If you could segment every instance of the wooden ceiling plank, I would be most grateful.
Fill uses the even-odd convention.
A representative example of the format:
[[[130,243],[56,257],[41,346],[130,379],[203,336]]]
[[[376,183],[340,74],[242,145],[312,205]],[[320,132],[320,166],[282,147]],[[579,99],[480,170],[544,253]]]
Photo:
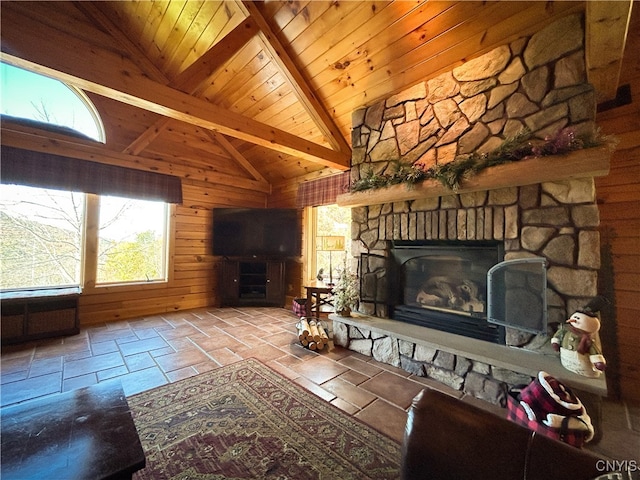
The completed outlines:
[[[162,57],[161,68],[169,78],[174,78],[177,69],[174,64],[176,57],[181,51],[180,47],[184,41],[200,11],[206,2],[191,0],[186,2],[171,31],[166,41],[166,45]]]
[[[586,27],[586,53],[587,73],[589,81],[596,90],[597,103],[614,99],[617,93],[623,58],[632,10],[633,0],[619,1],[594,1],[586,1],[585,23]]]
[[[245,110],[243,114],[263,123],[273,124],[272,122],[261,120],[262,115],[269,109],[278,105],[282,102],[288,101],[285,97],[288,93],[292,102],[297,102],[297,100],[291,92],[287,83],[286,82],[282,82],[274,89],[254,103],[247,109]],[[289,105],[284,105],[279,109],[282,109]]]
[[[167,79],[161,70],[154,65],[140,49],[129,40],[120,27],[116,26],[111,19],[102,12],[93,2],[75,1],[74,4],[82,13],[109,33],[130,55],[149,77],[158,82],[167,83]]]
[[[297,99],[288,87],[289,86],[285,84],[272,93],[279,96],[279,101],[273,103],[265,108],[259,113],[251,117],[263,123],[270,124],[281,124],[282,120],[278,116],[285,110],[289,108],[292,104],[297,103]]]
[[[326,2],[318,2],[311,0],[298,0],[295,2],[284,1],[278,2],[265,2],[262,6],[264,15],[272,20],[274,25],[277,25],[279,30],[284,30],[289,24],[291,22],[295,20],[300,12],[305,9],[305,13],[309,13],[309,7]]]
[[[305,65],[316,59],[326,51],[331,51],[336,44],[351,32],[363,25],[367,25],[389,2],[368,1],[366,2],[353,2],[339,3],[337,8],[330,8],[315,22],[298,37],[290,41],[290,47],[300,59],[305,58]]]
[[[289,85],[278,70],[272,72],[265,68],[258,73],[255,77],[251,87],[245,90],[245,95],[234,95],[232,102],[228,104],[228,108],[233,111],[252,118],[254,118],[246,112],[252,107],[272,92],[276,90],[283,85]]]
[[[351,149],[341,132],[304,77],[293,60],[288,53],[255,3],[250,1],[244,1],[244,5],[259,27],[263,41],[272,58],[280,67],[284,76],[291,85],[299,100],[305,107],[308,113],[312,117],[331,145],[344,154],[351,155]]]
[[[348,62],[349,66],[374,55],[385,48],[385,43],[377,40],[378,35],[383,35],[387,43],[392,43],[406,34],[413,31],[431,19],[454,7],[450,2],[431,2],[415,5],[410,2],[401,2],[393,3],[393,9],[384,9],[366,23],[350,32],[350,34],[313,61],[309,61],[305,54],[300,57],[304,60],[305,70],[316,85],[322,86],[335,80],[335,75],[341,73],[335,67],[337,63],[341,68]],[[473,10],[482,6],[481,2],[468,1],[464,7]],[[332,74],[333,78],[323,78],[323,72]]]
[[[139,38],[140,47],[147,57],[152,59],[157,57],[159,51],[155,46],[153,40],[169,5],[168,1],[149,1],[147,2],[138,2],[138,8],[135,15],[138,17],[137,25],[142,25],[141,30],[134,38]],[[119,3],[118,8],[124,8]],[[112,8],[111,11],[118,11]]]
[[[259,39],[255,38],[242,48],[216,75],[214,80],[203,93],[203,96],[212,102],[220,106],[225,106],[229,104],[229,98],[238,90],[243,91],[246,85],[250,83],[253,76],[262,69],[266,67],[276,68],[263,52],[262,45]]]
[[[73,2],[57,2],[54,11],[48,10],[43,11],[36,7],[30,6],[36,2],[14,2],[24,7],[19,8],[8,7],[8,2],[0,2],[0,20],[2,23],[2,33],[4,38],[4,33],[5,25],[17,20],[19,22],[28,16],[29,21],[37,22],[38,25],[42,25],[46,28],[55,30],[59,29],[67,31],[72,36],[80,41],[89,42],[94,42],[101,45],[108,45],[113,43],[108,33],[96,27],[88,21],[85,15],[75,7]],[[22,32],[25,38],[29,36],[25,34],[27,32]],[[23,12],[28,9],[28,13]],[[121,52],[123,55],[127,52]]]
[[[160,62],[166,53],[165,48],[166,43],[180,16],[187,2],[180,0],[169,0],[168,6],[164,13],[163,17],[153,38],[153,44],[158,50],[159,54],[156,58]]]
[[[302,35],[310,28],[331,8],[336,5],[331,2],[320,2],[311,0],[308,4],[301,8],[296,8],[292,11],[287,5],[284,10],[279,12],[273,19],[275,23],[282,32],[283,37],[291,44],[301,35]],[[282,21],[284,13],[284,20],[289,20],[285,25]],[[289,15],[295,12],[295,16],[289,19]]]
[[[237,25],[247,18],[236,8],[232,2],[221,2],[220,6],[213,16],[208,20],[207,24],[202,26],[199,31],[198,37],[192,47],[182,49],[182,61],[180,65],[176,62],[179,67],[178,72],[181,72],[193,63],[214,45],[222,40],[234,30]],[[214,2],[206,2],[209,4]]]

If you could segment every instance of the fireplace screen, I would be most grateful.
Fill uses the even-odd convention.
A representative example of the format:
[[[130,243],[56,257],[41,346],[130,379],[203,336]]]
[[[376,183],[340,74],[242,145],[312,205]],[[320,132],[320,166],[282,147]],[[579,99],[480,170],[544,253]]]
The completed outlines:
[[[546,333],[547,321],[547,310],[546,291],[547,287],[546,272],[547,263],[545,259],[540,257],[534,257],[504,261],[491,268],[488,274],[488,321],[497,324],[532,333]]]

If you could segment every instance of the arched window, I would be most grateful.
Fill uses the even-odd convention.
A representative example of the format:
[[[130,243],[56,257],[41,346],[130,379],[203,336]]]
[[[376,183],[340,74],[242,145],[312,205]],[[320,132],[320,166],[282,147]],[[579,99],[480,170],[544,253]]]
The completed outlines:
[[[97,110],[85,93],[78,89],[67,85],[60,81],[0,62],[1,95],[0,108],[0,114],[41,123],[71,129],[99,142],[105,143],[105,134],[103,125]]]

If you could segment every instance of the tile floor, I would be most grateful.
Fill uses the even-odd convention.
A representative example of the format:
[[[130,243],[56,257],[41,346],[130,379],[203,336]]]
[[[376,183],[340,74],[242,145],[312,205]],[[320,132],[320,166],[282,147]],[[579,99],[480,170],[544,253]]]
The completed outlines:
[[[79,335],[12,346],[2,347],[0,369],[0,405],[4,406],[31,399],[91,385],[108,379],[119,378],[127,396],[201,373],[249,357],[257,358],[282,374],[348,413],[375,427],[400,442],[403,434],[407,410],[413,397],[425,386],[436,388],[503,415],[505,411],[452,390],[443,385],[376,361],[366,356],[338,347],[331,346],[318,353],[304,348],[298,343],[295,325],[297,318],[288,310],[276,308],[207,308],[160,315],[84,328]],[[603,405],[603,439],[589,448],[612,459],[633,461],[640,465],[640,406],[607,401]]]

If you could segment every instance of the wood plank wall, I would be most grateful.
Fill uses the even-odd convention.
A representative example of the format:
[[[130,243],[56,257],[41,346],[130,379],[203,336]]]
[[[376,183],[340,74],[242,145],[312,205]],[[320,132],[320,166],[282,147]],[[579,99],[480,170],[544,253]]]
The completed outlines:
[[[605,356],[612,354],[608,359],[610,366],[607,371],[610,386],[624,399],[640,400],[640,191],[640,55],[640,8],[633,8],[620,82],[631,86],[632,103],[599,113],[597,117],[597,123],[603,133],[614,135],[620,141],[612,159],[610,175],[596,179],[596,186],[600,212],[603,252],[600,291],[612,297],[612,318],[604,316],[601,331]],[[616,328],[617,335],[607,341],[610,336],[606,330]]]

